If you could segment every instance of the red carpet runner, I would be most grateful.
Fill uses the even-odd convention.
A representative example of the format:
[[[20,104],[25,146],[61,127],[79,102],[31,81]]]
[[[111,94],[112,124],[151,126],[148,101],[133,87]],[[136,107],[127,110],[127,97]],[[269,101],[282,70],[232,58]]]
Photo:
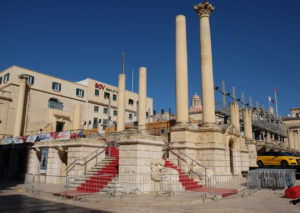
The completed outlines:
[[[61,193],[54,193],[54,195],[66,197],[71,198],[79,196],[84,196],[84,195],[98,192],[105,187],[108,183],[112,181],[113,177],[114,179],[118,173],[119,159],[119,150],[115,147],[111,147],[111,157],[114,158],[111,162],[97,172],[96,172],[88,179],[78,187],[77,186],[76,190],[68,191]],[[106,147],[105,153],[108,154],[108,147]]]
[[[179,180],[186,191],[205,192],[209,192],[209,188],[206,186],[201,185],[200,183],[196,181],[188,174],[187,174],[180,169],[169,161],[165,159],[165,163],[164,167],[168,168],[172,168],[178,171],[179,175]],[[211,193],[223,195],[221,196],[224,197],[234,194],[238,192],[236,189],[231,189],[221,188],[211,187]]]

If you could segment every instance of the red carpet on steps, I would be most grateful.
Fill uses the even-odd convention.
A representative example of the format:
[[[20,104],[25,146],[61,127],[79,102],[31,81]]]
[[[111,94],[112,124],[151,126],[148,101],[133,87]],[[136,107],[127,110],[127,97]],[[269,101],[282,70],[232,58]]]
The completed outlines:
[[[178,171],[179,175],[179,180],[186,191],[205,192],[209,192],[209,188],[205,186],[202,185],[196,181],[188,174],[187,174],[180,169],[169,161],[165,159],[165,163],[164,167],[171,168],[172,168]],[[232,189],[220,188],[212,187],[211,189],[211,193],[220,194],[224,197],[234,194],[238,192],[236,189]]]
[[[119,150],[115,147],[111,147],[111,157],[114,157],[115,159],[97,172],[96,172],[88,179],[78,187],[77,186],[76,190],[62,192],[60,193],[54,193],[54,195],[72,198],[75,196],[82,196],[88,194],[99,192],[102,189],[110,182],[111,182],[114,177],[118,174],[119,158]],[[105,153],[108,154],[109,150],[108,151],[108,147],[106,147]]]
[[[285,190],[285,196],[288,198],[292,199],[299,198],[300,196],[300,185],[297,186],[288,188]]]

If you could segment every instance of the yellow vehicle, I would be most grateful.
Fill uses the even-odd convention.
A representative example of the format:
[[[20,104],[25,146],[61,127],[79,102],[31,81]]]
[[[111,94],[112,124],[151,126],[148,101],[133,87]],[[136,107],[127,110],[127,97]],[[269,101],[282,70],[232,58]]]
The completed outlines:
[[[261,155],[257,157],[257,164],[259,167],[270,166],[279,166],[283,167],[294,166],[300,166],[300,157],[293,156],[290,154],[283,152],[266,152]]]

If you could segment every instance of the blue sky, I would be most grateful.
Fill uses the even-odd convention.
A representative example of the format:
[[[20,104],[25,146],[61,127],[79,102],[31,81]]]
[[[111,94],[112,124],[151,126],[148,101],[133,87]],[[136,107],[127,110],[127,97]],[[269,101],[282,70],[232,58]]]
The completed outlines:
[[[134,91],[138,92],[138,68],[145,65],[148,70],[148,95],[154,99],[154,107],[157,111],[163,107],[166,111],[170,106],[175,112],[175,15],[182,14],[186,16],[187,24],[189,89],[189,98],[196,92],[201,95],[200,57],[199,40],[199,23],[197,15],[193,9],[193,5],[201,1],[191,0],[116,0],[112,1],[93,0],[0,0],[0,71],[13,64],[72,81],[78,81],[89,77],[110,84],[117,85],[118,75],[121,71],[121,52],[125,51],[125,71],[127,75],[126,89],[131,90],[131,71],[134,70]],[[227,90],[235,85],[237,95],[244,91],[247,100],[252,95],[253,102],[258,101],[268,107],[268,96],[274,97],[274,87],[278,88],[279,93],[278,100],[279,113],[283,115],[288,114],[291,107],[300,107],[299,81],[300,77],[300,12],[300,0],[259,0],[255,1],[237,0],[210,0],[216,9],[211,16],[211,26],[214,74],[215,85],[221,85],[221,81],[225,80]],[[221,100],[221,96],[216,93],[216,101]]]

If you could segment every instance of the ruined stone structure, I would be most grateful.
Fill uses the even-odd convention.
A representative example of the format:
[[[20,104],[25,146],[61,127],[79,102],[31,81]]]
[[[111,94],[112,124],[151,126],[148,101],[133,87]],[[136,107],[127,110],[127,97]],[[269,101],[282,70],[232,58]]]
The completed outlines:
[[[172,125],[167,133],[162,134],[161,129],[152,131],[146,128],[147,124],[146,114],[147,110],[147,70],[144,66],[139,69],[138,120],[137,126],[131,126],[125,129],[125,76],[124,72],[119,75],[117,131],[113,134],[108,135],[104,138],[96,138],[92,139],[80,138],[58,143],[54,141],[42,142],[36,142],[30,149],[28,167],[28,172],[35,174],[41,172],[45,175],[65,175],[80,176],[91,175],[85,177],[87,181],[97,171],[99,175],[111,171],[115,185],[127,192],[135,190],[142,192],[156,191],[160,186],[160,182],[165,181],[160,177],[172,176],[179,183],[180,179],[192,173],[198,175],[198,183],[203,183],[205,180],[204,176],[221,175],[227,175],[231,177],[248,171],[250,167],[256,167],[257,147],[257,141],[253,131],[254,121],[260,119],[261,114],[257,113],[257,117],[253,120],[254,114],[261,109],[240,108],[235,100],[230,104],[229,119],[221,123],[216,115],[215,105],[210,26],[209,19],[214,7],[207,1],[194,6],[200,22],[200,49],[202,101],[202,109],[200,110],[201,101],[199,96],[194,96],[192,109],[201,111],[202,122],[194,123],[190,122],[188,103],[188,86],[186,26],[185,16],[179,15],[175,19],[176,27],[176,60],[175,65],[176,87],[176,123],[168,122]],[[48,149],[48,167],[43,172],[41,166],[43,162],[41,151]],[[100,167],[99,161],[113,164],[113,168]],[[109,157],[108,145],[113,146],[114,155]],[[80,114],[81,106],[74,106],[75,114]],[[74,127],[77,127],[80,120],[74,115]],[[85,182],[75,183],[75,190],[79,190],[76,184],[88,184]],[[193,182],[195,189],[201,186]],[[273,137],[267,132],[269,139]],[[116,169],[119,175],[115,177]],[[93,185],[96,191],[100,189]]]

